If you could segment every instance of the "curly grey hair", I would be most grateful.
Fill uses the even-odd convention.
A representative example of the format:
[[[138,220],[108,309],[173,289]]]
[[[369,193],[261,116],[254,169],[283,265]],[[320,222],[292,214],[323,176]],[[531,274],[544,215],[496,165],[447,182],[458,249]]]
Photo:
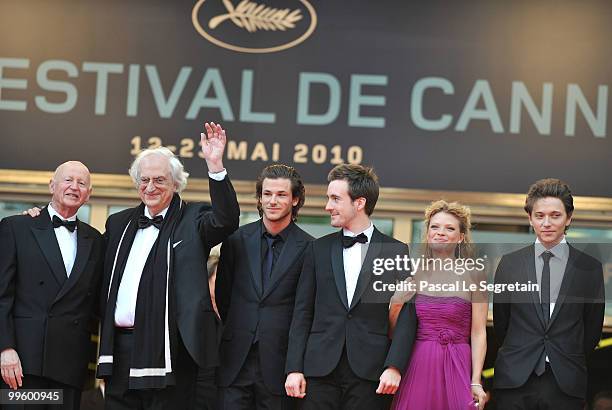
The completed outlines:
[[[161,156],[168,159],[169,164],[172,177],[178,193],[182,192],[186,186],[189,173],[184,171],[184,166],[172,151],[165,147],[158,147],[144,150],[136,156],[129,170],[129,174],[138,189],[140,182],[140,163],[143,158],[153,155]]]

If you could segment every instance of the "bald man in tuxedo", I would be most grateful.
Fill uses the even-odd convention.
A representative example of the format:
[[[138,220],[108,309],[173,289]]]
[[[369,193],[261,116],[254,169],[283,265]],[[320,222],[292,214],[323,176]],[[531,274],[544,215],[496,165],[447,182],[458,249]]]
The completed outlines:
[[[17,389],[63,389],[63,409],[79,409],[81,390],[85,380],[89,356],[90,336],[88,325],[92,319],[102,276],[103,240],[98,231],[77,219],[77,210],[88,201],[92,190],[89,170],[81,162],[69,161],[59,166],[49,184],[52,200],[35,218],[25,215],[6,217],[0,223],[0,333],[1,369],[4,388]],[[46,405],[27,405],[23,408],[44,409]]]

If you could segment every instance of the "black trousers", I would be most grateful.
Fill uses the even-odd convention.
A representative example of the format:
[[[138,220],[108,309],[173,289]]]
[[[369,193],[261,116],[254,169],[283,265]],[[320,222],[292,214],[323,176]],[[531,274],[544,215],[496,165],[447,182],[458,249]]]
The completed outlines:
[[[220,410],[290,410],[295,409],[296,403],[296,399],[286,396],[286,394],[278,395],[271,393],[265,384],[262,375],[258,343],[252,345],[244,365],[232,385],[227,387],[219,387],[218,405]]]
[[[105,410],[193,410],[195,403],[196,380],[198,368],[196,364],[191,358],[179,337],[179,343],[177,357],[173,359],[172,365],[176,380],[176,385],[160,389],[134,390],[129,389],[129,374],[131,353],[137,349],[133,344],[133,334],[116,329],[114,338],[115,342],[114,349],[113,375],[106,380],[105,399]]]
[[[59,405],[45,404],[30,404],[8,405],[1,405],[0,409],[5,410],[80,410],[81,390],[71,386],[49,379],[43,377],[25,374],[22,380],[23,386],[18,390],[25,389],[59,389],[63,390],[63,404]],[[0,388],[5,389],[9,388],[0,378]]]
[[[197,373],[196,390],[195,410],[217,410],[217,399],[218,391],[216,381],[216,375],[217,367],[210,367],[206,368],[199,368]]]
[[[366,410],[389,409],[393,396],[377,394],[376,390],[380,382],[359,378],[351,369],[345,349],[337,366],[329,375],[322,377],[307,377],[306,394],[303,400],[302,410]]]
[[[520,387],[512,389],[495,389],[493,398],[496,404],[496,409],[503,410],[583,410],[585,402],[583,399],[567,395],[560,389],[549,365],[550,364],[546,364],[546,371],[540,376],[532,374],[524,385]]]

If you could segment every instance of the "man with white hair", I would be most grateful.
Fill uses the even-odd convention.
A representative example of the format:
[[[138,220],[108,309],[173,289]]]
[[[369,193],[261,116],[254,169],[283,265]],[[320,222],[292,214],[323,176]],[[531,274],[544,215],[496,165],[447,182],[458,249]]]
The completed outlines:
[[[106,409],[188,409],[194,407],[197,367],[206,368],[217,365],[217,322],[209,291],[206,263],[211,248],[222,241],[238,227],[239,207],[235,193],[222,162],[226,141],[225,130],[219,125],[208,122],[205,126],[207,135],[202,134],[202,155],[208,166],[212,210],[203,203],[184,203],[178,195],[186,184],[187,174],[179,160],[166,148],[147,149],[137,156],[129,172],[137,187],[142,204],[110,216],[106,224],[107,247],[103,291],[106,305],[101,334],[98,376],[106,380]]]
[[[89,324],[92,319],[102,276],[102,265],[104,254],[103,238],[98,231],[77,219],[77,210],[88,201],[92,190],[89,170],[80,162],[68,161],[58,167],[49,183],[49,190],[52,195],[51,202],[35,217],[21,215],[4,218],[0,224],[0,334],[1,369],[3,382],[11,389],[63,389],[63,409],[79,409],[81,390],[85,381],[90,348]],[[44,409],[46,405],[36,404],[24,408]]]

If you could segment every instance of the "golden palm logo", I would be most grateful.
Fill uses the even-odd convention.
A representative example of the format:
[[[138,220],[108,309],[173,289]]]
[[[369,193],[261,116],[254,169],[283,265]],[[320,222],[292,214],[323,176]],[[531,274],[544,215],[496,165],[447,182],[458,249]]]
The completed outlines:
[[[192,11],[192,22],[197,32],[210,42],[218,46],[235,51],[250,53],[267,53],[280,51],[296,46],[304,41],[313,33],[317,23],[317,15],[312,5],[306,0],[297,0],[293,1],[296,7],[278,8],[265,3],[249,0],[242,0],[236,5],[230,0],[220,0],[226,11],[219,14],[220,3],[216,0],[198,0]],[[202,25],[200,20],[208,22]],[[270,33],[262,37],[261,33]]]
[[[230,0],[223,0],[223,3],[229,13],[214,17],[209,22],[209,28],[214,29],[224,21],[229,19],[237,26],[245,29],[250,32],[254,32],[259,29],[275,31],[279,30],[283,31],[295,28],[295,23],[302,19],[301,10],[297,9],[292,10],[288,9],[280,9],[269,7],[264,4],[260,4],[247,0],[242,0],[235,8]]]

